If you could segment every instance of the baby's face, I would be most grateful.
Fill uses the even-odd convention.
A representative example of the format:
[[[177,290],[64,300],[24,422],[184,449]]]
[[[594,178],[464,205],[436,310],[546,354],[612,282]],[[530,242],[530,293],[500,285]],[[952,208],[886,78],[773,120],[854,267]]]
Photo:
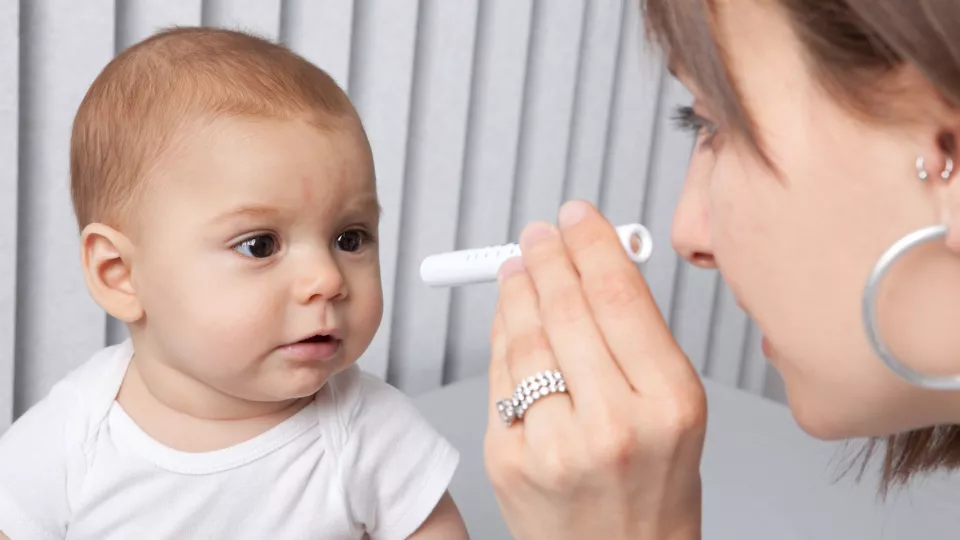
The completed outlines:
[[[314,394],[329,377],[355,362],[371,341],[380,323],[383,307],[377,242],[379,211],[370,149],[357,123],[325,132],[303,121],[227,118],[214,122],[183,139],[152,174],[139,217],[132,277],[146,317],[133,330],[148,349],[165,363],[228,395],[255,401],[280,401]]]

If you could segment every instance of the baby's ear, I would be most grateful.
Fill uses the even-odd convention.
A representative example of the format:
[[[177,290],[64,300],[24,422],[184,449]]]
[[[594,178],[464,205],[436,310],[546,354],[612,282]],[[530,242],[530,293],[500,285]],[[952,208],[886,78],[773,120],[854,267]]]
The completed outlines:
[[[143,316],[143,310],[138,298],[132,278],[134,247],[127,237],[115,229],[99,223],[93,223],[84,228],[81,237],[81,258],[86,284],[94,300],[113,317],[126,323],[132,323],[140,320]]]

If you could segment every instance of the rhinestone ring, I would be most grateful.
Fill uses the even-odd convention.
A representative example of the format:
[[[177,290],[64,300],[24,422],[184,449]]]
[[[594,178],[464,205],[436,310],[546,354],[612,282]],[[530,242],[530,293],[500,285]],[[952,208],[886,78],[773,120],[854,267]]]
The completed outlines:
[[[557,392],[566,393],[566,386],[562,373],[557,370],[549,370],[540,372],[526,378],[518,384],[512,398],[498,400],[496,405],[500,418],[505,425],[509,426],[518,420],[522,420],[526,412],[533,403],[546,396]]]

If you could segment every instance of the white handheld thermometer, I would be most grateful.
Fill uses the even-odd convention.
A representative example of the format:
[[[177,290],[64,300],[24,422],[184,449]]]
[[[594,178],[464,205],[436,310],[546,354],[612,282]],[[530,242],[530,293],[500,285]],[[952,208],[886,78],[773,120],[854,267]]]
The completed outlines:
[[[505,261],[522,253],[517,242],[504,245],[456,251],[428,256],[423,261],[420,268],[421,279],[428,285],[436,287],[450,287],[496,280],[498,270]],[[653,247],[651,233],[641,224],[629,224],[615,227],[622,245],[631,260],[639,264],[646,262],[651,256]]]

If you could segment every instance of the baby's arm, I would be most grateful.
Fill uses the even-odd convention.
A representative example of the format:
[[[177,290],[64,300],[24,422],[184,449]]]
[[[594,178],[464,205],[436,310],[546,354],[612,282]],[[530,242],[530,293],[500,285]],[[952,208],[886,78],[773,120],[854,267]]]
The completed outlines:
[[[465,524],[451,495],[447,492],[443,496],[436,507],[427,519],[415,533],[410,536],[410,540],[469,540],[469,536],[465,528]]]
[[[21,416],[0,438],[0,532],[0,539],[13,540],[58,540],[65,536],[70,510],[68,491],[79,476],[68,471],[68,463],[74,462],[71,457],[80,458],[80,441],[68,437],[67,420],[78,407],[76,395],[60,383],[51,393]],[[75,449],[78,454],[71,454],[71,449]]]

